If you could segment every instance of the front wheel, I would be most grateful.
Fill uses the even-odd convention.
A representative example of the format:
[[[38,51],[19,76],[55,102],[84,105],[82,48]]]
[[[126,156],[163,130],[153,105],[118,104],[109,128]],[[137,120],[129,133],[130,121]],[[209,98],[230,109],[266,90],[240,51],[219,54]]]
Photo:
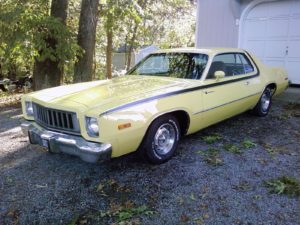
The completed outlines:
[[[179,124],[177,120],[174,116],[170,115],[166,115],[156,119],[150,126],[147,132],[141,147],[142,154],[148,161],[154,164],[160,164],[165,162],[169,160],[173,155],[178,145],[180,137],[180,128]]]
[[[255,115],[262,117],[267,115],[269,112],[271,106],[272,100],[272,91],[271,89],[267,87],[264,91],[259,101],[255,107],[252,111]]]

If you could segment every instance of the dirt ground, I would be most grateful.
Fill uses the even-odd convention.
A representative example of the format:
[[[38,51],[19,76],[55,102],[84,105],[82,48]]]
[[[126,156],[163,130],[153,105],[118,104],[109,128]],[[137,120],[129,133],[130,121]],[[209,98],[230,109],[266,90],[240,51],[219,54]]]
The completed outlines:
[[[183,138],[175,157],[167,163],[156,166],[142,162],[133,154],[103,163],[89,164],[69,155],[51,154],[40,147],[29,145],[27,136],[22,135],[20,127],[21,111],[19,106],[5,106],[0,109],[0,224],[143,224],[254,224],[300,224],[300,198],[270,193],[265,184],[267,180],[281,176],[290,176],[300,179],[300,105],[274,101],[270,114],[263,119],[246,113],[225,121],[194,134]]]

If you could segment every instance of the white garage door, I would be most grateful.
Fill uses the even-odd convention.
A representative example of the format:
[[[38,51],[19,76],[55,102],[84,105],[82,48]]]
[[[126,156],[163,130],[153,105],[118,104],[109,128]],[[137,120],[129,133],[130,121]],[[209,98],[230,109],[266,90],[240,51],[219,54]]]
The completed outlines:
[[[276,1],[266,2],[256,5],[248,14],[242,22],[243,26],[241,32],[241,47],[252,52],[261,59],[264,63],[268,65],[285,67],[288,72],[290,81],[295,84],[300,84],[300,0],[282,0],[280,1]]]

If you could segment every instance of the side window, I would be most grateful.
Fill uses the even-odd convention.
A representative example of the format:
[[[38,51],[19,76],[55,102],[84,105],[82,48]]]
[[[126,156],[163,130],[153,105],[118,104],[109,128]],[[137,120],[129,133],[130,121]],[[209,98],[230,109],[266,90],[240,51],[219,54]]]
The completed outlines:
[[[214,73],[217,71],[223,71],[225,72],[225,76],[228,77],[236,75],[241,75],[245,74],[244,65],[242,62],[240,56],[239,58],[239,54],[231,53],[227,53],[229,54],[222,54],[215,56],[212,62],[210,69],[208,73],[207,79],[211,79],[214,78]]]
[[[254,69],[248,58],[243,54],[239,54],[242,62],[244,66],[244,69],[246,74],[249,73],[253,72],[254,70]]]

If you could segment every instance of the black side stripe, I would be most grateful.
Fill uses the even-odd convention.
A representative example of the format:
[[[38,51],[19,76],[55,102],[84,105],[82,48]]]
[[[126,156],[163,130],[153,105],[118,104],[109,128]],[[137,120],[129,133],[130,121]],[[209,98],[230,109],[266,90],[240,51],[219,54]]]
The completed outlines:
[[[253,75],[239,78],[237,79],[229,80],[221,82],[211,84],[200,86],[195,87],[177,91],[172,92],[155,96],[139,100],[132,102],[113,108],[102,113],[99,115],[101,116],[117,111],[134,106],[140,104],[167,97],[180,94],[185,93],[191,92],[199,90],[227,84],[237,82],[254,78],[259,76],[259,73]]]

